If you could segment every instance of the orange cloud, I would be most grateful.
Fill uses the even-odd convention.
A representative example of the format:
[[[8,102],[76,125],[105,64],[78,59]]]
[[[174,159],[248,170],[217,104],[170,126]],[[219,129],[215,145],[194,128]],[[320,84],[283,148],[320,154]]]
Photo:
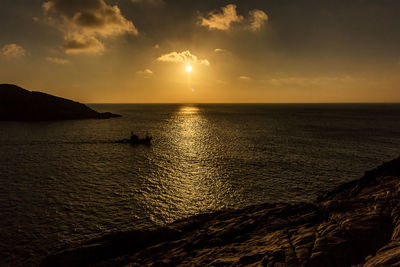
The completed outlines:
[[[229,29],[232,23],[236,22],[240,22],[243,20],[243,16],[238,16],[237,12],[236,11],[236,5],[232,4],[230,4],[226,6],[221,8],[222,13],[212,12],[208,13],[208,18],[202,17],[200,17],[201,21],[200,20],[200,25],[207,27],[210,29],[227,30]]]
[[[213,51],[217,53],[223,53],[228,51],[225,49],[217,48]]]
[[[198,59],[198,57],[190,53],[192,52],[188,51],[189,50],[178,53],[179,52],[173,52],[160,56],[160,57],[156,59],[161,62],[183,63],[198,64],[208,66],[210,65],[210,62],[206,59]]]
[[[144,69],[146,70],[141,70],[137,71],[137,74],[146,76],[150,76],[154,74],[152,70],[148,69]]]
[[[69,60],[63,58],[53,57],[46,57],[46,59],[47,61],[55,64],[64,65],[70,63]]]
[[[211,30],[215,29],[218,30],[225,31],[229,30],[234,23],[240,24],[242,28],[253,31],[257,31],[261,29],[261,28],[268,19],[268,15],[264,11],[256,9],[249,12],[249,18],[245,20],[243,16],[239,15],[236,10],[237,6],[233,4],[230,4],[221,8],[221,12],[210,12],[207,17],[200,16],[200,21],[197,23],[202,26],[207,27]]]
[[[26,51],[20,46],[14,43],[10,43],[12,44],[7,44],[2,47],[1,51],[1,55],[2,55],[9,58],[15,58],[22,57],[26,55]]]
[[[268,21],[268,16],[264,11],[255,9],[255,10],[250,11],[250,28],[252,31],[256,31],[260,30],[264,23]]]
[[[237,78],[241,79],[239,80],[248,81],[252,80],[251,77],[247,76],[240,76]]]

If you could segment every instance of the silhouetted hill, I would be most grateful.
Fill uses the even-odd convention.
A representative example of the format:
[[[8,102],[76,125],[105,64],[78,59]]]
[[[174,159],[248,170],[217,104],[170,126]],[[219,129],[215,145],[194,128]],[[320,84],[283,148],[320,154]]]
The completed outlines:
[[[70,100],[58,97],[41,92],[29,91],[15,85],[7,84],[0,84],[0,120],[31,121],[54,120],[87,119],[95,118],[98,119],[103,119],[115,117],[120,117],[120,115],[114,114],[108,112],[104,113],[99,113],[83,104]]]

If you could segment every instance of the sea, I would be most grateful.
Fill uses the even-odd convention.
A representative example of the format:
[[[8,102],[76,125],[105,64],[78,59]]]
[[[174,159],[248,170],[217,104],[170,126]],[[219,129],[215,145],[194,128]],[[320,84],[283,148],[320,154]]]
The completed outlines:
[[[122,118],[61,121],[27,122],[0,122],[0,266],[37,266],[46,254],[109,233],[160,226],[192,215],[264,203],[283,202],[312,202],[319,195],[345,182],[361,177],[364,172],[398,156],[400,152],[400,104],[90,104],[97,111],[121,114]],[[118,139],[130,138],[131,131],[143,138],[147,133],[153,137],[151,146],[114,143]]]

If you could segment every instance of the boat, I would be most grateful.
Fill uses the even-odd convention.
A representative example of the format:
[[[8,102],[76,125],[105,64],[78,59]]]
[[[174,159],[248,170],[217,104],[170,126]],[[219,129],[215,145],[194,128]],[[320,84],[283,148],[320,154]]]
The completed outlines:
[[[147,134],[146,135],[144,138],[140,138],[135,134],[131,133],[131,137],[128,139],[122,139],[115,142],[118,143],[135,144],[139,144],[150,145],[151,143],[152,137]]]

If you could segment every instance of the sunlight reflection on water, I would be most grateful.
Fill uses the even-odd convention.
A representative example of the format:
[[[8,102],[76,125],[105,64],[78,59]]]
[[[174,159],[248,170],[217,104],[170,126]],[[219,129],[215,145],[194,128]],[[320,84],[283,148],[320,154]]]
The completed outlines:
[[[217,152],[214,147],[210,146],[210,139],[214,138],[209,122],[198,107],[194,106],[182,106],[172,117],[169,123],[168,134],[167,139],[170,145],[171,150],[169,154],[171,156],[166,167],[160,170],[160,187],[164,190],[156,197],[163,199],[161,207],[155,209],[157,213],[153,214],[152,219],[155,223],[164,223],[167,217],[168,222],[202,211],[210,210],[215,210],[216,205],[221,209],[224,205],[224,199],[229,190],[229,183],[221,181],[219,171],[214,159]],[[160,205],[156,199],[150,200],[149,198],[154,197],[153,192],[147,195],[147,201],[156,205]]]

